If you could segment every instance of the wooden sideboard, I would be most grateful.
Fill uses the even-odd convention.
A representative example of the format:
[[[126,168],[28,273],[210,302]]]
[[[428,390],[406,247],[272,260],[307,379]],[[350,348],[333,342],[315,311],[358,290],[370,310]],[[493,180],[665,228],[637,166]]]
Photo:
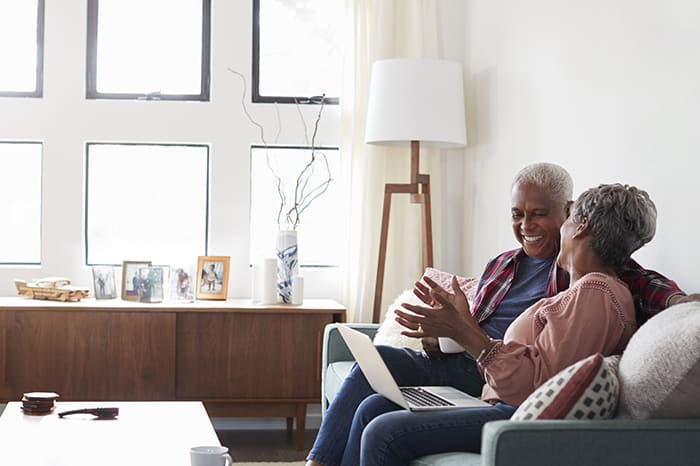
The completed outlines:
[[[307,404],[320,402],[320,366],[322,335],[325,324],[345,321],[346,309],[333,300],[308,299],[301,305],[257,305],[248,300],[204,301],[148,304],[117,300],[87,299],[74,304],[9,297],[0,299],[0,401],[18,401],[26,391],[56,391],[63,400],[135,401],[158,400],[202,400],[211,416],[286,417],[289,429],[293,418],[297,421],[297,447],[302,448]]]

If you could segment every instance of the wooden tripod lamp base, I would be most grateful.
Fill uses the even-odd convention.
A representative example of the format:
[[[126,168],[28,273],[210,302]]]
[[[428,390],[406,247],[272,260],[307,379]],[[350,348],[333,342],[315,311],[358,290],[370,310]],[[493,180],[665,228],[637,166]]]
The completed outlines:
[[[381,317],[384,274],[385,270],[387,245],[391,203],[393,194],[409,194],[411,203],[421,204],[422,244],[422,268],[433,267],[432,227],[430,193],[430,184],[429,175],[419,174],[419,151],[420,145],[419,141],[411,141],[411,183],[405,184],[386,184],[385,188],[379,249],[379,254],[375,287],[373,314],[373,322],[378,323]]]

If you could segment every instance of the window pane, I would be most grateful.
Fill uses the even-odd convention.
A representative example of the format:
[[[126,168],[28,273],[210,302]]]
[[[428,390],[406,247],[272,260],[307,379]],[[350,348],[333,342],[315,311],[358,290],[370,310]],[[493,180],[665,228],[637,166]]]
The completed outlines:
[[[124,260],[151,260],[154,264],[191,263],[206,252],[208,199],[208,146],[94,144],[87,144],[87,201],[86,214],[87,264],[120,264]]]
[[[5,200],[0,205],[0,216],[3,220],[3,226],[0,230],[0,263],[17,263],[38,264],[41,260],[41,211],[42,147],[41,143],[14,143],[2,142],[0,146],[0,164],[3,168],[0,172],[0,198]]]
[[[344,0],[257,0],[255,5],[259,7],[259,43],[258,50],[254,50],[259,68],[257,89],[259,96],[278,97],[305,97],[318,96],[325,93],[327,98],[336,98],[340,95],[341,71],[340,34]]]
[[[208,85],[209,15],[204,15],[204,4],[209,5],[209,0],[179,0],[175,2],[168,0],[91,0],[91,7],[97,8],[96,40],[93,35],[87,39],[96,42],[95,54],[88,68],[95,71],[93,90],[102,98],[106,94],[142,95],[149,94],[162,98],[168,95],[198,96],[203,92],[203,80]],[[203,31],[207,32],[207,43],[203,43]],[[203,77],[203,63],[207,70]],[[200,96],[205,101],[208,96]]]
[[[292,200],[297,179],[302,170],[310,162],[311,152],[308,148],[280,147],[266,149],[262,147],[252,147],[251,155],[251,262],[256,263],[267,257],[274,257],[275,237],[278,227],[277,216],[281,205],[273,172],[279,175],[282,182],[281,187],[286,199]],[[327,190],[312,201],[309,207],[300,214],[300,220],[298,228],[299,259],[301,267],[339,265],[340,251],[337,245],[337,234],[329,234],[329,229],[338,228],[343,224],[343,211],[338,208],[340,204],[340,192],[336,181],[331,181]],[[335,179],[339,171],[339,152],[337,148],[319,148],[316,153],[317,158],[311,175],[306,182],[308,199],[314,198],[314,193],[320,193],[322,188],[315,190],[315,186],[320,188],[329,177]],[[279,222],[285,227],[284,215]],[[328,171],[324,159],[328,162]]]
[[[2,63],[2,72],[0,72],[0,95],[11,95],[41,96],[40,86],[37,80],[42,64],[41,52],[43,47],[43,1],[19,0],[1,0],[0,5],[0,63]]]

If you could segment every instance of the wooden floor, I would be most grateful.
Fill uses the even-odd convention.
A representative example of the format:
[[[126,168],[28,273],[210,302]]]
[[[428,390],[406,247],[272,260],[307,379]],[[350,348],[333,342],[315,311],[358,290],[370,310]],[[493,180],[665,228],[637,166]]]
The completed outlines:
[[[305,447],[302,451],[295,448],[294,433],[288,433],[284,430],[276,430],[272,429],[258,430],[240,429],[242,430],[217,430],[217,434],[222,445],[227,446],[234,462],[272,461],[299,461],[304,460],[317,434],[317,430],[307,430],[305,436]]]

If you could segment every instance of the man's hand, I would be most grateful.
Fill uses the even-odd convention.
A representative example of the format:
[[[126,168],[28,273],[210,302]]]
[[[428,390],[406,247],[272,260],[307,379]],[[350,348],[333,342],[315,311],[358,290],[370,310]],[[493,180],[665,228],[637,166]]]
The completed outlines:
[[[700,293],[695,293],[688,295],[682,295],[680,294],[672,296],[669,302],[669,307],[678,304],[690,302],[700,301]]]

